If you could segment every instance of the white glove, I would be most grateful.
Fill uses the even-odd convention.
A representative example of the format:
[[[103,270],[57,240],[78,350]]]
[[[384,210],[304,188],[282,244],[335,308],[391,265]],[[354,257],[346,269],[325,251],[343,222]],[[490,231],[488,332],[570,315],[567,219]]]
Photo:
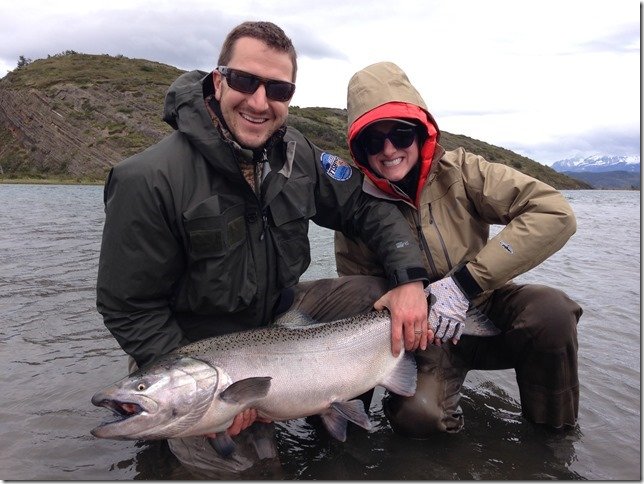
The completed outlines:
[[[451,277],[447,277],[429,285],[429,290],[436,300],[431,305],[429,315],[429,320],[430,328],[435,332],[435,337],[445,342],[451,339],[454,343],[459,340],[463,332],[465,325],[466,314],[469,306],[469,301],[462,292]]]

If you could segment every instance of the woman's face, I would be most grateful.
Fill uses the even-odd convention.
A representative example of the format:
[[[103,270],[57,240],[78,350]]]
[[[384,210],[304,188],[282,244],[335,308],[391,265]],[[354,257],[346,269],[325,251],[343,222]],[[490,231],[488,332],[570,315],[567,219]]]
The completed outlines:
[[[361,137],[361,141],[366,150],[368,164],[375,173],[393,182],[397,182],[404,178],[419,160],[419,149],[417,132],[415,127],[394,121],[389,120],[376,123],[368,127],[366,132]]]

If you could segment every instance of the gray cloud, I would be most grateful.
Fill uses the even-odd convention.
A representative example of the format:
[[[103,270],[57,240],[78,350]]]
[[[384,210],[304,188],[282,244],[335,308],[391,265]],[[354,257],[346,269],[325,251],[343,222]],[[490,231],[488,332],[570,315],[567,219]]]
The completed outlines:
[[[313,59],[316,71],[303,82],[298,101],[301,105],[345,105],[345,86],[351,71],[374,59],[373,55],[384,56],[412,70],[421,92],[430,92],[428,102],[441,128],[504,146],[545,164],[578,154],[635,154],[640,146],[636,83],[623,81],[636,78],[637,58],[632,54],[639,53],[639,25],[633,22],[633,12],[640,12],[640,5],[625,6],[623,13],[601,16],[606,7],[603,2],[583,2],[576,8],[561,9],[552,26],[535,28],[523,23],[527,7],[511,2],[470,3],[469,15],[460,16],[461,7],[450,1],[409,0],[403,8],[392,8],[391,2],[377,0],[369,3],[332,0],[270,2],[245,0],[224,5],[206,0],[187,0],[181,2],[138,0],[114,0],[110,7],[98,2],[30,0],[19,4],[7,2],[0,17],[0,78],[23,55],[34,60],[69,50],[91,54],[123,55],[132,58],[144,58],[186,69],[213,69],[224,38],[232,27],[245,20],[262,19],[276,21],[291,37],[301,59]],[[553,116],[566,114],[565,131],[596,123],[600,126],[610,124],[636,126],[627,130],[598,128],[591,132],[562,136],[545,124],[534,126],[540,112],[550,110]],[[517,22],[496,22],[498,15],[491,15],[486,29],[466,29],[464,35],[448,38],[444,32],[453,33],[453,21],[481,23],[471,12],[490,12],[501,8],[505,14],[511,4]],[[549,95],[524,98],[510,83],[529,86],[534,78]],[[578,112],[575,107],[594,104],[594,95],[602,96],[595,119]],[[558,54],[571,56],[569,65],[579,65],[576,71],[560,72],[561,58],[551,61]],[[513,63],[514,55],[517,60],[534,59],[539,72],[525,71],[526,62]],[[482,93],[480,97],[471,97],[472,81]],[[486,56],[482,68],[473,69],[481,55]],[[593,93],[585,104],[578,100],[589,92]],[[444,79],[448,82],[441,92],[435,88]],[[551,140],[542,141],[548,132],[555,132]],[[543,9],[535,5],[533,13],[541,15]],[[593,63],[572,64],[580,59]],[[458,97],[457,89],[468,90]],[[593,76],[594,68],[603,76]],[[499,61],[499,54],[510,61]],[[477,134],[477,126],[486,127]],[[567,97],[558,92],[566,89]]]
[[[124,55],[133,58],[144,58],[172,65],[187,70],[197,68],[208,70],[214,67],[224,38],[233,27],[250,18],[246,16],[230,15],[215,8],[194,7],[171,10],[138,9],[134,10],[118,9],[103,11],[93,16],[85,13],[57,14],[55,10],[49,13],[45,22],[34,23],[40,32],[36,36],[32,30],[25,28],[21,19],[0,21],[0,29],[4,29],[4,37],[11,38],[12,42],[0,42],[0,58],[9,65],[16,64],[20,55],[34,60],[70,50],[90,54]],[[292,39],[300,57],[346,59],[344,54],[307,29],[300,21],[296,23],[287,22],[279,24]]]

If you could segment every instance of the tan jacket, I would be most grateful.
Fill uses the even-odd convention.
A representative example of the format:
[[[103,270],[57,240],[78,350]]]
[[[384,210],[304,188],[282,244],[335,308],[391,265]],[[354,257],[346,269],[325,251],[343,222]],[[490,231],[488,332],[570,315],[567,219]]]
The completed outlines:
[[[421,163],[429,166],[428,175],[423,179],[421,168],[418,195],[412,199],[403,195],[393,186],[388,187],[369,168],[354,141],[362,126],[379,117],[401,117],[387,108],[393,100],[395,112],[399,103],[408,104],[417,94],[402,71],[391,63],[381,63],[365,68],[352,78],[349,85],[349,139],[354,161],[366,175],[362,190],[377,197],[394,200],[416,233],[425,258],[424,263],[433,281],[441,278],[461,264],[466,264],[453,276],[470,298],[487,296],[482,291],[492,290],[538,265],[562,247],[576,230],[576,221],[570,205],[560,193],[550,186],[505,165],[488,162],[481,157],[459,149],[447,152],[437,143],[440,132],[422,100],[415,103],[422,113],[415,119],[419,124],[433,126],[436,132],[435,137],[430,136],[425,143],[436,144],[430,151],[424,145],[421,156],[431,151],[433,157],[421,159]],[[383,274],[378,258],[363,245],[336,233],[336,266],[339,274]],[[489,239],[490,224],[505,226],[494,238]],[[371,101],[368,93],[377,93]],[[388,83],[385,90],[380,84]]]

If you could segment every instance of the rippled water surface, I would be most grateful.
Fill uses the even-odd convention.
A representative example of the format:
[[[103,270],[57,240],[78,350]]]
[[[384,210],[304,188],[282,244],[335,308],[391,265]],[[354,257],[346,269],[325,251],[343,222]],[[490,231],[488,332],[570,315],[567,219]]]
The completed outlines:
[[[466,426],[462,432],[420,442],[393,435],[376,397],[372,405],[373,431],[353,430],[345,443],[333,441],[302,419],[278,424],[281,469],[258,467],[243,478],[276,477],[290,479],[641,479],[640,356],[640,193],[624,191],[566,191],[578,218],[578,231],[561,251],[517,282],[540,282],[563,289],[583,306],[585,311],[579,325],[580,412],[578,429],[558,436],[523,421],[513,371],[469,373],[463,398]],[[165,443],[97,440],[88,431],[106,417],[105,410],[91,406],[91,394],[126,374],[124,354],[104,327],[95,307],[95,280],[103,219],[102,186],[70,186],[0,185],[0,328],[2,373],[0,377],[0,479],[88,480],[193,478],[169,452]],[[312,225],[313,262],[305,278],[334,276],[331,233]]]

